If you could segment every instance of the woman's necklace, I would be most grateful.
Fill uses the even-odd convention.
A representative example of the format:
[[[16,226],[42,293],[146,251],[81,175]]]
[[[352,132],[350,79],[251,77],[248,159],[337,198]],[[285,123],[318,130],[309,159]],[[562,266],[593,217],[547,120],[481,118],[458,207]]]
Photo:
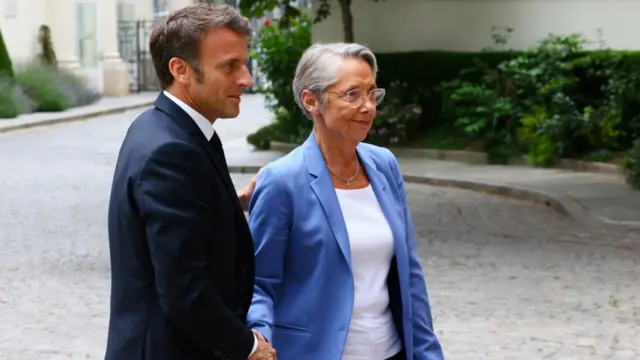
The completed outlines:
[[[332,175],[338,178],[343,181],[350,187],[354,179],[355,179],[359,172],[359,161],[357,155],[356,158],[356,168],[354,173],[352,177],[348,178],[344,178],[339,175],[335,173],[327,166],[327,168]]]

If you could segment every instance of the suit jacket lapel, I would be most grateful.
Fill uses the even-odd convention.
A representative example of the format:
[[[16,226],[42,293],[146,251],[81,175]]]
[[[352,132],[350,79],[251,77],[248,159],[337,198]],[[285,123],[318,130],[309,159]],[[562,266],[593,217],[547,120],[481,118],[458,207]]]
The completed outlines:
[[[351,260],[349,238],[344,220],[334,187],[329,173],[326,167],[326,163],[312,133],[303,145],[305,157],[309,172],[313,178],[310,184],[322,207],[335,238],[350,269],[351,269]]]
[[[232,196],[232,201],[236,210],[240,212],[244,219],[244,213],[237,199],[235,187],[230,177],[227,165],[224,159],[224,153],[217,154],[212,146],[205,137],[200,129],[190,116],[176,104],[161,92],[156,100],[155,105],[158,109],[166,113],[184,129],[194,137],[200,146],[204,149],[223,182],[226,189]]]

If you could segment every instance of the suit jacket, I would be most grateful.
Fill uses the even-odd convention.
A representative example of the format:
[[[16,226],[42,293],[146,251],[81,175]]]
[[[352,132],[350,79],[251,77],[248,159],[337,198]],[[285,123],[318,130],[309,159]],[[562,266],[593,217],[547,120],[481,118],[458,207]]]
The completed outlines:
[[[286,156],[263,168],[250,203],[249,221],[256,251],[256,280],[252,304],[248,316],[249,326],[263,334],[278,352],[278,360],[340,360],[348,331],[354,298],[354,283],[351,271],[349,238],[331,177],[315,138],[312,134],[305,143]],[[357,148],[357,154],[393,233],[395,254],[387,280],[390,296],[390,308],[408,359],[440,360],[444,358],[441,346],[434,332],[426,287],[420,263],[412,219],[408,207],[403,180],[397,161],[390,151],[380,147],[362,143]]]
[[[219,359],[246,360],[254,344],[254,336],[246,325],[246,316],[251,300],[254,281],[254,267],[253,244],[246,220],[237,198],[221,148],[217,150],[208,141],[191,117],[165,95],[160,94],[153,107],[139,116],[131,125],[122,144],[115,171],[109,205],[108,224],[112,281],[110,315],[106,360],[168,360]]]

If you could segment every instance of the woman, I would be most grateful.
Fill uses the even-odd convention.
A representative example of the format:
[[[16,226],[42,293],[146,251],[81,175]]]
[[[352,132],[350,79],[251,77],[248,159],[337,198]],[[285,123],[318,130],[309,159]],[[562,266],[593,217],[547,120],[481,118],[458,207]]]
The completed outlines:
[[[362,45],[337,43],[311,46],[300,59],[293,82],[294,100],[314,123],[314,130],[305,143],[284,157],[268,165],[261,170],[250,205],[249,220],[256,250],[256,280],[253,300],[248,316],[249,326],[264,336],[276,348],[279,360],[327,360],[444,359],[442,349],[433,331],[431,313],[401,173],[395,157],[387,149],[362,143],[371,127],[378,105],[386,93],[376,86],[377,62],[371,51]]]

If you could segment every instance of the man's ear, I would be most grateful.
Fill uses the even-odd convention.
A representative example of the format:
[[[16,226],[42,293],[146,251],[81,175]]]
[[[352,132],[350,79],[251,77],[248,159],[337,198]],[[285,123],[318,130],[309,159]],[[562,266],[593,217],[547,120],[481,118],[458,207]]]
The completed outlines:
[[[190,79],[191,74],[191,70],[187,62],[183,59],[176,57],[174,57],[169,60],[168,66],[169,70],[176,81],[184,84],[188,84]]]

